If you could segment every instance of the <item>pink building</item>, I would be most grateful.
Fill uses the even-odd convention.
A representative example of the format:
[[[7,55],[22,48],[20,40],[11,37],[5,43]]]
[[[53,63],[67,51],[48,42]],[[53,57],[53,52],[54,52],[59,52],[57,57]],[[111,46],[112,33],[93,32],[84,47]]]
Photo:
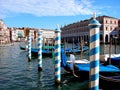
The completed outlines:
[[[0,20],[0,44],[9,43],[10,41],[10,34],[9,30],[5,24],[4,24],[3,20]]]

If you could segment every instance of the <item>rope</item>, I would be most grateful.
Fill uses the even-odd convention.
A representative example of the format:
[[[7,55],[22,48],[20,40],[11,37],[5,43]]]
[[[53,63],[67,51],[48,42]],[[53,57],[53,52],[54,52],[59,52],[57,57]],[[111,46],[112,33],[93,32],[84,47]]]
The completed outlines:
[[[101,79],[103,79],[109,81],[116,82],[120,83],[120,79],[118,80],[119,79],[115,79],[108,77],[106,77],[102,75],[99,75]],[[116,75],[116,77],[117,77],[117,76]],[[119,75],[119,77],[120,77],[120,76]]]

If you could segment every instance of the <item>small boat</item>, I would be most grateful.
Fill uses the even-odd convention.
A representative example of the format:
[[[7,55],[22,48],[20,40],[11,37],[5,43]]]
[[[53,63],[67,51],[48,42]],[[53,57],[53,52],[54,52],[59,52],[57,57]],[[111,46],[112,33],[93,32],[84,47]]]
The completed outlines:
[[[111,49],[112,41],[110,43],[109,50],[109,54],[100,55],[100,62],[104,64],[105,65],[109,65],[109,64],[117,66],[119,69],[120,67],[120,54],[116,54],[116,47],[115,50],[115,54],[111,54]],[[111,40],[113,39],[109,39]]]
[[[120,55],[119,57],[115,57],[108,59],[110,60],[112,65],[116,65],[120,66]],[[109,61],[108,60],[108,62],[109,62]]]
[[[52,47],[46,46],[45,45],[42,49],[42,55],[52,55],[52,54],[54,47],[50,46]],[[31,48],[31,52],[33,56],[38,56],[38,50],[40,49],[36,48]],[[26,46],[20,46],[20,49],[23,50],[28,50],[28,47]]]
[[[113,58],[108,58],[106,62],[104,62],[104,65],[109,65],[109,64],[117,66],[119,69],[120,67],[120,57],[111,57]]]
[[[54,51],[46,49],[42,49],[42,55],[52,55],[52,52]],[[38,50],[40,49],[36,48],[31,48],[31,52],[33,55],[37,55],[38,57]]]
[[[110,88],[120,88],[120,69],[113,65],[104,65],[100,64],[99,69],[99,77],[100,81],[99,83],[101,88],[103,88],[104,85],[106,85],[106,87],[113,86]],[[61,59],[61,65],[65,70],[66,71],[72,73],[75,77],[79,77],[81,81],[82,80],[89,80],[90,64],[88,60],[87,61],[85,60],[79,60],[83,62],[75,63],[79,61],[75,60],[74,63],[66,63],[68,62],[67,59],[66,55],[63,53],[60,55],[62,56]],[[110,80],[110,84],[109,82]]]
[[[23,50],[27,50],[28,48],[28,46],[20,46],[20,49]]]
[[[112,57],[110,58],[115,58],[120,57],[120,54],[114,54],[108,55],[110,54],[103,54],[105,55],[100,55],[100,60],[101,62],[105,62],[109,59],[108,58]]]
[[[109,64],[117,66],[119,69],[120,67],[120,54],[111,54],[111,56],[110,56],[107,54],[105,55],[100,56],[100,60],[102,64],[103,63],[105,65],[109,65]]]

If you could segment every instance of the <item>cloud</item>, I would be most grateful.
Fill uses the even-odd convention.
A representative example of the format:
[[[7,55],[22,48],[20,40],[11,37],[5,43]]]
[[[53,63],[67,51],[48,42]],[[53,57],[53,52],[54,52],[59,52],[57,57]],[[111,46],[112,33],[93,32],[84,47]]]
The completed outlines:
[[[94,9],[94,4],[93,6],[91,0],[0,0],[0,18],[3,18],[12,16],[18,14],[24,13],[31,14],[37,16],[65,16],[80,15],[80,14],[84,15],[88,15],[93,13],[94,12],[100,13],[100,11],[95,8]]]

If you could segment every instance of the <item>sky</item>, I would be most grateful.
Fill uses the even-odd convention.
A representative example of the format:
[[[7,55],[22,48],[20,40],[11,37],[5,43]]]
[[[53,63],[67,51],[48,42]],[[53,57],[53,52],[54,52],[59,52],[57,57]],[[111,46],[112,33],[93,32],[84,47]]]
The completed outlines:
[[[14,27],[19,28],[24,27],[35,28],[39,28],[50,29],[54,30],[57,28],[57,24],[62,27],[65,25],[71,24],[75,22],[78,22],[82,20],[89,19],[92,17],[94,12],[96,12],[96,16],[100,16],[105,15],[113,17],[118,18],[120,19],[120,14],[119,16],[120,8],[120,0],[0,0],[0,17],[8,27]]]

